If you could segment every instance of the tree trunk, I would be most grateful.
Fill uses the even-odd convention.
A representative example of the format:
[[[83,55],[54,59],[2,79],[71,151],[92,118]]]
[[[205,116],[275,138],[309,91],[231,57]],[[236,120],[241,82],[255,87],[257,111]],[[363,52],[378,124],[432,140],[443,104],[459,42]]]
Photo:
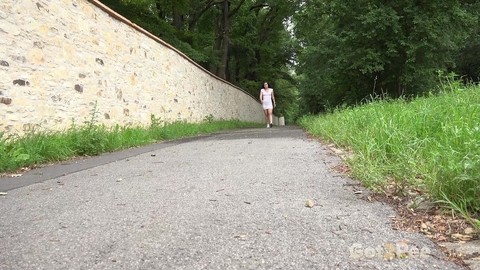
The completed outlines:
[[[226,73],[228,57],[229,39],[230,26],[229,21],[229,0],[225,0],[222,4],[222,13],[220,29],[221,40],[220,44],[219,53],[221,53],[219,66],[217,75],[222,79],[226,79]]]
[[[183,20],[182,16],[174,6],[173,9],[173,23],[174,27],[178,30],[181,30],[183,26]]]

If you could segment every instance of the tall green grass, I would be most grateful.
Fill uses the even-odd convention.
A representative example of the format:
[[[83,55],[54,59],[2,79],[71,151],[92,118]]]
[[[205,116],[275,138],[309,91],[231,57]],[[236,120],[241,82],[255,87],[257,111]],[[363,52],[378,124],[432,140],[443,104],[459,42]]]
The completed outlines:
[[[393,181],[400,192],[409,187],[416,187],[430,195],[434,199],[473,215],[480,213],[480,87],[474,86],[461,90],[458,84],[453,84],[453,89],[444,88],[441,94],[418,98],[409,101],[403,100],[378,100],[365,105],[337,110],[324,115],[303,117],[299,122],[301,126],[314,135],[330,141],[339,146],[350,150],[353,154],[347,161],[352,169],[353,176],[364,182],[369,188],[381,190]]]
[[[209,115],[202,123],[190,123],[184,122],[164,123],[153,115],[151,117],[151,124],[147,127],[128,127],[115,126],[110,128],[96,123],[95,113],[93,110],[91,119],[83,126],[72,125],[69,129],[61,132],[49,132],[32,130],[23,136],[11,136],[7,138],[0,133],[0,173],[12,172],[24,167],[31,167],[53,162],[61,161],[80,156],[92,156],[127,148],[140,146],[160,141],[194,136],[229,129],[253,127],[259,127],[259,124],[232,120],[215,120]]]

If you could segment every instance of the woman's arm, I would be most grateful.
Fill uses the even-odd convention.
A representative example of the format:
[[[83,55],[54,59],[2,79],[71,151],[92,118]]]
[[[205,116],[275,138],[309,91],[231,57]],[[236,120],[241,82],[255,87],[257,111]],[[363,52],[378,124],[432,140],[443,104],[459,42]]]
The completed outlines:
[[[262,90],[260,90],[260,92],[259,99],[262,104],[263,102],[263,97]]]
[[[274,98],[274,93],[273,88],[271,94],[271,95],[273,103],[274,108],[276,105],[275,96]]]

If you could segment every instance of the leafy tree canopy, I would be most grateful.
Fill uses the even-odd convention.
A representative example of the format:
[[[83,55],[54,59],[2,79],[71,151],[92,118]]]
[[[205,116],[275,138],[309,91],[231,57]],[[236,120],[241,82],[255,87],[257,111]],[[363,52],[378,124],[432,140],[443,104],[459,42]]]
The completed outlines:
[[[396,1],[374,0],[347,1],[341,0],[103,0],[103,2],[135,23],[179,49],[195,61],[218,76],[246,90],[256,97],[265,80],[276,90],[278,104],[277,113],[287,115],[293,119],[298,112],[315,113],[341,105],[352,105],[367,101],[372,97],[409,97],[431,91],[436,83],[438,71],[454,71],[471,80],[480,80],[479,0],[444,0],[418,1],[400,0]]]
[[[437,70],[451,70],[455,65],[455,53],[471,32],[475,18],[460,1],[410,1],[406,0],[392,1],[375,0],[353,1],[323,0],[306,0],[295,17],[296,25],[295,29],[301,45],[298,73],[305,75],[300,88],[307,111],[314,112],[322,111],[329,107],[344,104],[355,104],[372,96],[384,96],[395,97],[416,95],[430,90],[435,83]]]
[[[292,74],[291,62],[294,56],[295,44],[288,29],[286,23],[293,14],[300,1],[296,0],[103,0],[104,3],[138,25],[169,43],[211,72],[250,92],[256,98],[264,81],[268,81],[271,85],[280,87],[275,89],[278,96],[278,113],[284,113],[289,107],[295,105],[289,98],[295,95],[297,91]]]

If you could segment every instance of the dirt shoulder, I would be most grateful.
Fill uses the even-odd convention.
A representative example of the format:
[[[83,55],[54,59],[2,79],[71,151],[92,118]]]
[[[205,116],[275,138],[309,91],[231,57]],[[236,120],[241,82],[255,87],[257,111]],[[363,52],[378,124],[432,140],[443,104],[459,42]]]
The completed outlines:
[[[391,218],[392,228],[400,231],[421,233],[433,241],[444,252],[448,259],[461,266],[476,270],[480,268],[480,232],[473,227],[465,218],[451,210],[441,206],[429,200],[427,195],[418,190],[413,189],[400,193],[396,191],[394,184],[387,185],[382,193],[374,193],[370,191],[365,194],[361,191],[366,189],[359,181],[357,191],[360,197],[371,202],[376,201],[390,205],[395,211],[396,215]],[[335,172],[343,174],[350,177],[351,169],[343,163],[332,168]],[[328,146],[332,155],[338,156],[345,159],[346,153],[330,144]]]

